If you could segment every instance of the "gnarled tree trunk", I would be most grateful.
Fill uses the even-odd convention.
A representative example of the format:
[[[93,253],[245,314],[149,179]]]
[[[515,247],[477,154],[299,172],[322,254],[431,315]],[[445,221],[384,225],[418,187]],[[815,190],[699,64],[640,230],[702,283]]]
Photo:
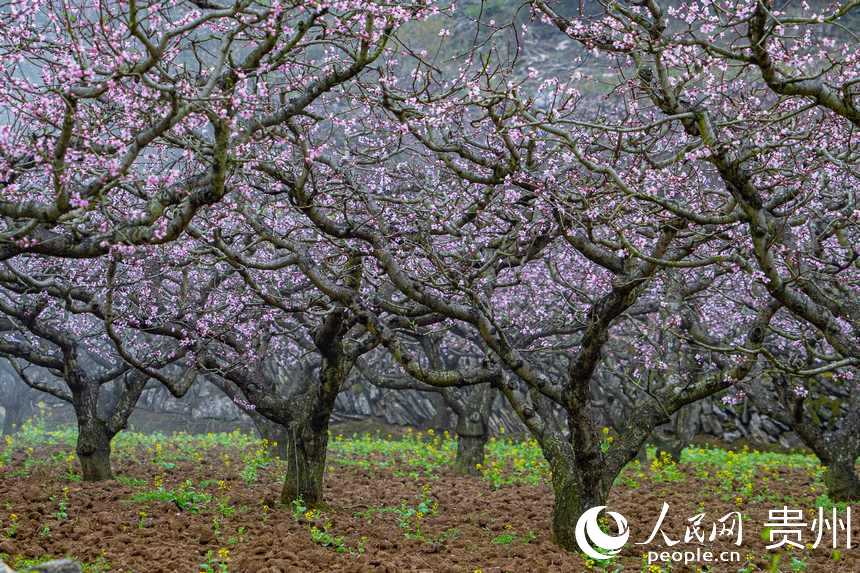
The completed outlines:
[[[83,480],[92,482],[113,479],[111,464],[111,442],[115,435],[124,428],[145,386],[147,378],[144,374],[137,372],[126,374],[115,382],[121,384],[118,397],[112,401],[106,418],[99,417],[99,397],[103,382],[84,378],[78,371],[67,375],[67,384],[72,392],[71,400],[77,420],[78,434],[76,450],[81,466]]]
[[[661,459],[664,452],[675,462],[680,462],[683,450],[687,447],[695,436],[698,426],[698,422],[701,412],[701,403],[696,402],[682,408],[674,414],[669,424],[655,428],[652,434],[652,440],[656,447],[657,459]]]
[[[485,447],[489,438],[490,428],[489,421],[493,404],[497,395],[496,390],[488,383],[464,393],[461,398],[444,388],[441,394],[457,416],[457,424],[455,430],[458,437],[458,445],[455,463],[455,472],[471,475],[479,475],[478,465],[484,465]]]
[[[458,438],[455,468],[457,472],[470,475],[479,475],[478,465],[484,465],[485,447],[489,437],[487,429],[476,411],[470,415],[460,416],[456,430]]]
[[[21,427],[33,411],[29,387],[23,384],[17,383],[12,378],[2,379],[6,370],[0,369],[0,406],[2,406],[5,412],[2,433],[3,436],[15,434]]]
[[[827,465],[824,476],[824,480],[830,499],[834,501],[851,501],[860,499],[860,480],[857,475],[855,467],[855,461],[854,457],[850,455],[834,457]]]
[[[609,489],[606,484],[610,483],[598,468],[578,466],[573,459],[569,459],[556,460],[551,464],[552,472],[552,485],[555,497],[552,518],[552,533],[554,541],[563,548],[570,551],[580,551],[575,536],[575,525],[584,511],[596,506],[606,505]]]
[[[327,454],[328,434],[327,428],[322,431],[315,430],[299,423],[291,426],[286,433],[286,452],[287,470],[281,496],[282,503],[290,504],[295,500],[301,499],[306,507],[315,507],[323,502],[323,481]]]
[[[25,421],[29,413],[29,409],[25,403],[20,402],[13,404],[5,404],[5,414],[2,433],[3,436],[11,435],[17,432],[21,427]]]
[[[82,477],[84,481],[92,482],[113,479],[111,464],[111,442],[113,435],[108,430],[105,423],[95,418],[78,419],[78,436],[76,450],[82,469]]]
[[[806,393],[795,392],[795,387],[786,376],[778,376],[772,379],[777,401],[772,400],[769,394],[753,392],[749,393],[758,409],[792,428],[807,447],[813,451],[825,467],[824,480],[829,498],[834,501],[851,501],[860,499],[860,483],[855,466],[860,450],[860,396],[855,392],[849,393],[844,402],[844,408],[825,425],[815,415],[816,404],[814,400],[809,400]],[[772,407],[774,401],[782,407]]]
[[[77,420],[78,432],[76,451],[81,467],[83,480],[90,482],[113,479],[110,460],[111,452],[111,441],[115,433],[109,430],[107,423],[98,417],[98,404],[100,385],[87,380],[75,369],[70,368],[66,375],[66,382],[72,393],[72,403]]]
[[[259,414],[253,414],[251,417],[261,438],[267,441],[272,455],[284,460],[288,460],[288,442],[292,439],[290,433],[286,427],[278,423],[272,421]]]
[[[287,471],[281,496],[282,503],[289,504],[300,498],[308,508],[320,505],[323,501],[323,482],[327,453],[329,424],[337,396],[354,362],[344,354],[341,339],[325,344],[322,336],[318,336],[316,343],[323,355],[318,384],[311,387],[303,397],[297,397],[295,402],[297,406],[292,415],[292,420],[287,428],[286,451]]]

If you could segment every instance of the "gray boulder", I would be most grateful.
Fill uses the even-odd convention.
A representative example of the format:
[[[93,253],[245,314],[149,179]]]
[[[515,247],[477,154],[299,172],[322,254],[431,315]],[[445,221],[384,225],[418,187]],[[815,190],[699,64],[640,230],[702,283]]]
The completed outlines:
[[[21,570],[17,573],[83,573],[81,565],[73,561],[66,559],[54,560]],[[16,573],[16,572],[0,560],[0,573]]]

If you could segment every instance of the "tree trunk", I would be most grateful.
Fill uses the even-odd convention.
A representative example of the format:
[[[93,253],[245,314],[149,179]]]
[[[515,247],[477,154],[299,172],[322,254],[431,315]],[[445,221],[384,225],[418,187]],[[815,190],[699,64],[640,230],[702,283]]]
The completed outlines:
[[[328,436],[327,426],[322,432],[316,432],[304,425],[297,424],[287,429],[285,438],[287,470],[281,496],[281,502],[288,505],[300,498],[306,507],[312,507],[320,505],[323,499],[323,480],[326,460]]]
[[[480,411],[474,410],[458,416],[456,431],[458,438],[457,452],[455,464],[455,472],[470,475],[481,475],[476,466],[484,464],[484,449],[488,439],[487,424],[483,421]]]
[[[112,437],[102,421],[92,420],[86,421],[79,420],[78,429],[78,437],[76,450],[82,469],[82,476],[84,481],[92,482],[113,479],[110,457]]]
[[[3,426],[3,436],[11,435],[17,432],[21,427],[23,423],[23,407],[19,407],[7,406],[5,410],[5,414]]]
[[[458,443],[455,466],[455,470],[459,473],[471,475],[479,475],[480,472],[476,466],[484,464],[484,450],[488,439],[486,434],[479,436],[458,436]]]
[[[300,498],[308,508],[323,504],[323,482],[326,464],[329,426],[336,399],[353,365],[353,361],[347,358],[343,348],[343,337],[349,327],[343,322],[344,310],[340,309],[328,315],[321,329],[316,332],[314,342],[323,357],[320,367],[318,384],[311,387],[302,399],[294,401],[295,408],[287,429],[286,441],[287,469],[280,501],[287,505]]]
[[[669,457],[673,462],[678,463],[681,461],[681,456],[684,446],[676,441],[670,440],[665,440],[658,443],[655,454],[657,460],[664,460],[664,455]]]
[[[685,406],[676,412],[668,424],[656,428],[652,433],[652,440],[657,447],[656,456],[660,461],[664,452],[676,463],[680,463],[683,450],[690,444],[698,429],[698,420],[701,414],[701,403],[694,403]]]
[[[287,444],[290,439],[289,433],[286,427],[270,420],[256,413],[252,418],[259,433],[261,438],[268,441],[270,453],[275,457],[285,460],[288,460],[288,448]]]
[[[430,393],[426,398],[431,402],[434,412],[433,416],[425,423],[426,428],[432,428],[441,430],[450,427],[450,417],[449,409],[444,399],[441,395],[434,393]]]
[[[835,458],[827,467],[824,477],[824,480],[830,499],[834,501],[852,501],[860,499],[860,481],[855,470],[855,460],[851,457]]]
[[[26,385],[22,388],[14,388],[10,391],[18,395],[6,396],[7,400],[3,405],[5,412],[2,434],[4,436],[11,435],[20,430],[26,420],[32,414],[32,409]]]
[[[641,467],[644,468],[648,466],[647,443],[643,443],[637,451],[636,458],[639,462]]]
[[[571,463],[555,463],[552,468],[552,483],[555,496],[552,519],[552,532],[554,541],[565,550],[576,552],[580,550],[575,537],[575,530],[576,524],[583,512],[593,507],[605,505],[609,489],[601,485],[606,481],[601,479],[595,470],[585,471],[578,469]]]
[[[72,404],[74,409],[78,427],[78,434],[76,450],[82,470],[82,477],[84,481],[92,482],[113,479],[110,460],[111,448],[111,441],[116,432],[109,431],[107,422],[99,418],[98,411],[100,384],[87,381],[78,369],[74,366],[74,361],[67,369],[65,381],[72,392]]]

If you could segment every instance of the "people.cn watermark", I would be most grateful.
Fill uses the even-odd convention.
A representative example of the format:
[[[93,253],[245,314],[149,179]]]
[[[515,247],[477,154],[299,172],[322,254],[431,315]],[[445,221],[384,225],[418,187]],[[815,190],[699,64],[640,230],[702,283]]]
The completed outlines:
[[[634,545],[648,545],[661,542],[668,548],[661,551],[648,550],[646,556],[648,564],[659,562],[669,562],[688,565],[694,563],[736,563],[741,561],[740,551],[722,551],[710,550],[706,544],[729,539],[737,547],[742,546],[744,531],[743,515],[738,511],[733,511],[711,521],[706,521],[706,511],[687,518],[683,535],[664,530],[664,524],[670,509],[669,503],[664,502],[657,520],[648,537]],[[824,544],[834,549],[841,548],[852,549],[851,526],[852,520],[851,507],[846,507],[841,515],[835,507],[829,510],[818,506],[811,520],[805,519],[803,510],[785,507],[769,510],[763,538],[768,541],[765,550],[772,550],[787,546],[800,548],[815,549]],[[614,511],[606,511],[606,516],[614,520],[617,533],[613,534],[601,526],[600,517],[606,506],[596,506],[585,511],[578,520],[575,527],[575,537],[580,550],[589,558],[600,561],[608,560],[617,556],[629,541],[631,534],[626,517]],[[684,549],[675,547],[680,543],[685,543]]]

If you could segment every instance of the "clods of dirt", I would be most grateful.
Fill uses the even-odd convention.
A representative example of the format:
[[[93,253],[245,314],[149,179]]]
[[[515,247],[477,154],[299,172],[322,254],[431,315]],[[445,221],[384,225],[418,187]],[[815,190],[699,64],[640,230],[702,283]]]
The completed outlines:
[[[279,506],[280,468],[262,469],[256,481],[249,484],[220,466],[215,455],[200,463],[178,463],[168,471],[126,454],[115,462],[115,472],[126,480],[91,484],[68,482],[64,466],[39,464],[26,476],[7,467],[0,477],[0,552],[18,558],[73,556],[86,563],[109,565],[111,573],[144,572],[194,573],[205,570],[200,564],[224,562],[232,573],[294,572],[517,572],[600,571],[599,565],[559,548],[549,537],[553,495],[548,485],[515,485],[493,490],[484,479],[445,472],[425,477],[405,477],[397,467],[365,469],[333,462],[326,476],[325,495],[328,504],[319,511]],[[791,468],[770,485],[769,501],[739,501],[706,489],[687,467],[680,466],[684,480],[668,483],[618,484],[608,502],[609,508],[626,516],[632,536],[617,560],[628,571],[643,571],[643,557],[649,551],[695,551],[697,546],[713,552],[738,551],[742,563],[712,564],[710,571],[736,571],[749,562],[767,571],[774,553],[765,551],[762,531],[770,510],[783,506],[774,499],[793,499],[809,523],[814,500],[808,493],[808,473]],[[777,570],[792,572],[793,558],[811,573],[860,571],[860,550],[831,551],[823,548],[784,553]],[[700,524],[708,535],[715,519],[735,511],[743,513],[743,544],[737,548],[733,538],[720,538],[700,544],[682,539],[696,515],[705,512]],[[155,482],[167,489],[180,488],[188,480],[209,497],[196,511],[184,510],[172,502],[133,501],[134,495],[153,490]],[[679,543],[669,549],[661,533],[648,545],[637,545],[651,534],[664,502],[670,505],[661,530]],[[673,564],[671,571],[693,571],[705,564]],[[9,535],[9,514],[16,514],[14,537]],[[852,536],[860,543],[860,530],[855,522]],[[807,527],[804,544],[815,540]]]

